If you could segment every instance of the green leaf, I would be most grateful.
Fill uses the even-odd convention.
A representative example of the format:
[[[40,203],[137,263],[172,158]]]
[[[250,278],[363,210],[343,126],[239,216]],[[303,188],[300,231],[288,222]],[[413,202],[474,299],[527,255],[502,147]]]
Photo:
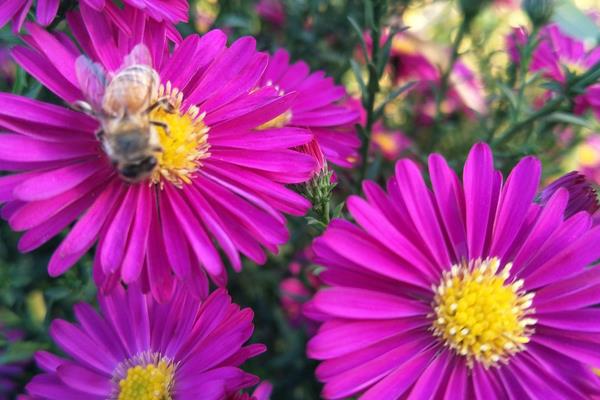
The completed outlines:
[[[389,103],[394,100],[403,93],[411,89],[417,82],[415,81],[411,81],[399,87],[398,87],[391,91],[380,105],[379,105],[375,111],[376,118],[378,119],[383,113],[385,106]]]
[[[505,84],[501,82],[498,83],[499,87],[499,88],[502,93],[502,94],[508,101],[512,110],[516,110],[517,106],[517,99],[512,89]]]
[[[357,33],[359,42],[364,59],[367,60],[369,59],[369,54],[367,48],[366,43],[364,39],[363,31],[358,24],[354,18],[350,16],[346,17],[355,31]]]
[[[351,67],[355,77],[359,85],[363,98],[365,97],[368,92],[367,91],[366,85],[362,76],[362,72],[359,65],[358,64],[355,60],[350,60]]]
[[[25,89],[27,85],[27,75],[24,69],[18,67],[16,70],[15,82],[14,82],[12,90],[12,93],[21,95]]]
[[[587,119],[572,114],[560,112],[555,112],[550,114],[547,119],[553,122],[558,122],[585,127],[585,128],[592,129],[592,124]]]
[[[332,215],[334,218],[338,218],[342,216],[342,212],[345,205],[345,202],[342,202],[336,206],[333,211]]]
[[[381,77],[390,55],[391,46],[396,32],[390,32],[382,49],[382,52],[379,53],[379,60],[376,60],[377,64],[377,77]]]
[[[46,347],[43,343],[33,342],[19,341],[21,342],[16,342],[10,343],[6,350],[0,357],[0,365],[8,363],[30,360],[35,352]]]

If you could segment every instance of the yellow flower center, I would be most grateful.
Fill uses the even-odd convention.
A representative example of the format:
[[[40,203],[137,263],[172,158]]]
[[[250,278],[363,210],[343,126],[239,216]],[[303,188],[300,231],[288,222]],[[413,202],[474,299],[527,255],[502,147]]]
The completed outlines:
[[[600,162],[600,153],[592,146],[588,144],[581,144],[576,150],[576,155],[577,159],[581,165],[581,166],[586,167],[592,167],[596,165]]]
[[[293,115],[291,110],[288,110],[283,113],[269,121],[261,125],[256,128],[258,130],[264,130],[274,128],[281,128],[286,126],[291,120]]]
[[[175,368],[173,364],[165,360],[161,360],[157,363],[152,363],[144,366],[138,365],[132,366],[126,370],[126,376],[118,382],[118,400],[172,400],[171,390],[173,385],[174,371]]]
[[[162,151],[155,154],[159,165],[153,172],[151,179],[153,183],[163,185],[163,178],[180,187],[185,183],[190,183],[194,173],[202,164],[202,160],[210,156],[208,151],[210,146],[207,142],[209,129],[203,122],[204,114],[200,114],[197,107],[191,106],[183,113],[182,108],[183,94],[177,89],[171,87],[170,81],[165,85],[161,85],[156,98],[168,97],[174,109],[172,113],[159,106],[150,113],[150,120],[165,124],[168,128],[156,126]]]
[[[500,261],[497,257],[484,260],[477,260],[454,265],[445,273],[439,286],[434,289],[435,294],[432,306],[434,311],[430,316],[433,320],[433,334],[441,339],[445,345],[466,358],[469,366],[473,367],[473,361],[481,362],[486,368],[499,362],[506,362],[510,356],[523,350],[532,333],[536,320],[528,317],[534,311],[531,307],[534,294],[522,292],[523,280],[506,283],[512,264],[507,264],[499,271]]]
[[[577,75],[581,75],[583,74],[587,71],[586,67],[580,64],[575,62],[571,62],[567,61],[566,64],[567,69],[573,74]]]

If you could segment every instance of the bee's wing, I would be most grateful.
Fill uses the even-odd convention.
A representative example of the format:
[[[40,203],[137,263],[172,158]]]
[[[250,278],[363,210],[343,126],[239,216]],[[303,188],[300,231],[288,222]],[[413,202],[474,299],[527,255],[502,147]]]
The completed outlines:
[[[94,110],[98,111],[101,110],[101,106],[104,93],[107,82],[106,73],[103,67],[99,64],[92,61],[83,55],[78,57],[75,63],[77,80],[84,95]]]
[[[121,70],[134,65],[141,65],[152,66],[152,57],[150,52],[146,45],[142,44],[137,44],[131,51],[124,59],[123,63],[120,69]]]

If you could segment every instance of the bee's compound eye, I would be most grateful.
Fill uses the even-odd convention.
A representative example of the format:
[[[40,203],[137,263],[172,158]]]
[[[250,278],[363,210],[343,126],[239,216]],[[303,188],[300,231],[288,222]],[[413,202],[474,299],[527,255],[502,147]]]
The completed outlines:
[[[156,157],[152,156],[148,156],[150,157],[145,158],[140,164],[143,170],[148,171],[148,172],[153,170],[156,166],[157,165],[157,161]]]

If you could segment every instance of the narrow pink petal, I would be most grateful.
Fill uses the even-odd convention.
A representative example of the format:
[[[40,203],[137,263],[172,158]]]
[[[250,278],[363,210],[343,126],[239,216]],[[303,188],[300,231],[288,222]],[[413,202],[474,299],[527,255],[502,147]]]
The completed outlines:
[[[454,261],[468,256],[467,241],[465,226],[465,201],[463,188],[456,174],[452,171],[443,157],[437,154],[434,154],[429,157],[429,168],[435,199],[441,214],[441,220],[445,226],[447,232],[452,244]]]
[[[113,384],[109,376],[105,375],[101,375],[88,369],[79,366],[75,364],[67,364],[59,367],[58,366],[57,373],[60,378],[67,386],[80,391],[96,395],[105,396],[109,396],[113,389]]]
[[[392,399],[398,398],[404,394],[421,375],[431,362],[437,349],[436,347],[432,347],[427,350],[420,352],[411,359],[403,364],[397,369],[367,391],[361,396],[361,400]]]
[[[108,228],[104,236],[103,246],[100,250],[100,262],[105,273],[109,274],[115,271],[121,264],[128,241],[129,232],[135,212],[140,190],[139,185],[126,187],[126,194],[120,203],[116,206],[117,210],[115,216],[109,223]]]
[[[426,304],[391,295],[362,289],[335,287],[320,290],[315,296],[313,302],[318,309],[331,315],[343,318],[356,319],[386,319],[426,315],[430,307]]]
[[[526,217],[528,211],[532,203],[540,181],[541,171],[541,164],[538,159],[530,156],[522,159],[512,171],[507,180],[502,192],[500,199],[500,203],[496,214],[492,239],[492,246],[490,254],[498,256],[502,259],[508,249],[509,249]]]
[[[60,0],[38,0],[36,11],[36,19],[41,25],[46,26],[50,24],[56,15],[57,13]]]
[[[139,191],[137,202],[135,206],[135,216],[131,230],[125,254],[122,262],[121,271],[121,275],[124,282],[128,284],[132,283],[138,279],[141,273],[146,252],[152,216],[152,210],[155,205],[153,199],[152,188],[142,187]]]
[[[16,186],[13,193],[15,197],[25,201],[34,201],[48,199],[72,189],[105,166],[95,160],[90,160],[83,162],[74,164],[61,168],[41,173],[28,179],[24,179],[18,186]]]
[[[486,144],[478,143],[471,150],[464,166],[463,178],[464,184],[466,207],[466,218],[467,236],[470,259],[475,259],[483,256],[483,252],[489,228],[490,213],[492,209],[492,199],[494,187],[495,175],[491,150]]]
[[[94,243],[106,219],[112,210],[115,204],[119,204],[122,199],[123,185],[119,182],[113,182],[110,186],[103,191],[88,211],[75,225],[51,257],[48,268],[50,276],[57,276],[63,273],[73,265]]]

